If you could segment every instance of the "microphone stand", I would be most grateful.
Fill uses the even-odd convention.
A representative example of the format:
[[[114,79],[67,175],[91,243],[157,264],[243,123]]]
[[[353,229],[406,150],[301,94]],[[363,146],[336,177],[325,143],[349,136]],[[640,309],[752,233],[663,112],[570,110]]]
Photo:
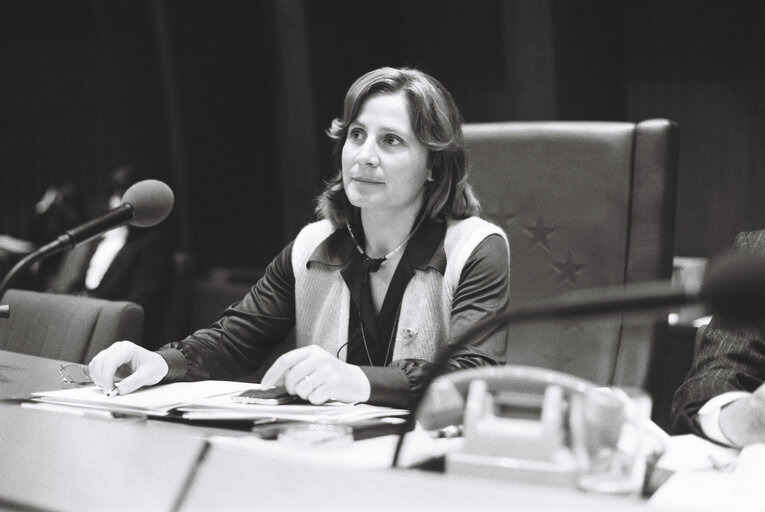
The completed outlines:
[[[40,260],[59,252],[72,249],[78,245],[96,237],[107,231],[128,223],[140,227],[149,227],[155,225],[165,219],[172,208],[174,197],[170,188],[165,184],[156,180],[145,180],[132,185],[123,196],[123,204],[109,211],[98,217],[67,231],[52,242],[29,254],[16,264],[0,283],[0,299],[18,275]],[[0,306],[0,318],[8,317],[10,313],[9,306]]]
[[[66,247],[59,244],[57,240],[29,254],[19,261],[6,275],[0,283],[0,298],[5,292],[16,278],[34,264],[39,261],[58,252],[63,251]]]
[[[63,251],[72,249],[78,245],[98,236],[104,232],[104,228],[112,229],[126,223],[132,219],[134,208],[128,204],[124,204],[119,207],[109,211],[100,217],[87,222],[77,227],[71,229],[59,236],[53,241],[41,247],[23,258],[9,271],[0,283],[0,300],[13,281],[22,273],[34,264],[43,259]],[[8,317],[10,313],[6,305],[0,311],[0,318]]]
[[[60,243],[58,239],[29,254],[19,261],[6,275],[0,283],[0,299],[4,294],[17,277],[38,261],[64,250],[68,247]],[[0,318],[8,318],[10,315],[10,305],[0,305]]]

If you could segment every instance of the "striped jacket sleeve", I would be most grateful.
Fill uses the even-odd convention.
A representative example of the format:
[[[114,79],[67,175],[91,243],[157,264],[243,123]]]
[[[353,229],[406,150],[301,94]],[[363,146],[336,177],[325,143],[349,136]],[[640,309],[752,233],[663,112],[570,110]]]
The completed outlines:
[[[672,426],[674,434],[692,433],[704,436],[695,420],[696,412],[711,398],[727,391],[755,391],[765,380],[765,342],[763,338],[763,325],[747,325],[735,323],[721,317],[714,317],[702,335],[690,370],[683,383],[674,394],[672,406]],[[742,232],[736,237],[735,250],[765,255],[765,231]]]

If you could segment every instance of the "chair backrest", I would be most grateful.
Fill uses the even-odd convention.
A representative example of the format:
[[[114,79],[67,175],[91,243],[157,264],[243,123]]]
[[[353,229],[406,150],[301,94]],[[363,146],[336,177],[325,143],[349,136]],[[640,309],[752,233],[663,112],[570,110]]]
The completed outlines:
[[[172,256],[172,271],[167,287],[157,308],[158,314],[150,315],[144,334],[144,347],[154,350],[167,343],[181,339],[188,335],[191,328],[191,320],[196,272],[196,258],[192,253],[184,251],[175,251]]]
[[[471,181],[484,208],[484,216],[505,229],[511,244],[511,304],[551,297],[563,291],[671,278],[678,148],[677,127],[672,121],[657,119],[638,123],[614,122],[513,122],[464,125],[464,131],[471,170]],[[580,321],[542,322],[512,327],[509,335],[508,364],[527,364],[555,369],[603,384],[643,385],[647,374],[652,341],[657,327],[646,322],[623,322],[621,318]]]
[[[218,320],[223,312],[231,305],[242,300],[249,292],[252,286],[257,282],[257,278],[248,284],[215,278],[197,280],[194,284],[190,325],[191,331],[207,327]]]
[[[249,292],[251,288],[265,272],[265,268],[233,269],[226,269],[220,268],[210,272],[209,278],[195,282],[192,321],[192,330],[207,327],[218,320],[227,307],[243,299]],[[260,382],[265,372],[278,357],[290,350],[297,347],[293,328],[288,335],[273,349],[259,368],[244,379],[253,382]]]
[[[0,320],[0,349],[78,363],[87,363],[96,354],[116,341],[129,340],[140,344],[143,331],[144,312],[140,306],[131,302],[120,302],[84,297],[10,289],[6,292],[0,302],[10,306],[10,318]]]

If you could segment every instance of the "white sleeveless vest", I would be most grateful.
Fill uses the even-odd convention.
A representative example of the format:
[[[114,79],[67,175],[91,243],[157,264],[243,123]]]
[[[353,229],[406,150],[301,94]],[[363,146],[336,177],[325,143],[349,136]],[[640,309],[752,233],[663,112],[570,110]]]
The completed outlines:
[[[471,217],[463,220],[448,221],[444,243],[447,262],[444,275],[432,268],[425,271],[416,270],[403,295],[392,360],[411,358],[433,361],[436,352],[448,342],[453,297],[465,263],[479,243],[491,234],[500,234],[509,246],[505,233],[498,227],[477,217]],[[307,268],[307,263],[314,251],[335,229],[328,220],[322,220],[305,226],[294,241],[292,252],[292,264],[295,277],[297,347],[316,344],[345,361],[350,309],[350,293],[340,273],[340,268],[316,263]]]

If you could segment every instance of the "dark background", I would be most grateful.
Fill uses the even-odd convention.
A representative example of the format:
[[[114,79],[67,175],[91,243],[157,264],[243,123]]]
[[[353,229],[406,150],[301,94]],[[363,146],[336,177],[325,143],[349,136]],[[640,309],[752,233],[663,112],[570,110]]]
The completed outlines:
[[[74,183],[94,195],[117,165],[133,163],[142,178],[164,179],[176,192],[176,206],[170,221],[179,246],[197,255],[199,267],[263,267],[312,215],[313,198],[330,169],[330,145],[324,131],[340,112],[345,90],[358,75],[380,66],[415,66],[436,76],[453,92],[467,122],[506,120],[601,120],[634,121],[663,116],[679,123],[681,144],[675,255],[708,257],[730,246],[737,231],[765,227],[765,41],[759,31],[765,10],[761,1],[638,0],[426,0],[1,0],[0,5],[0,232],[25,237],[36,201],[49,184]]]

